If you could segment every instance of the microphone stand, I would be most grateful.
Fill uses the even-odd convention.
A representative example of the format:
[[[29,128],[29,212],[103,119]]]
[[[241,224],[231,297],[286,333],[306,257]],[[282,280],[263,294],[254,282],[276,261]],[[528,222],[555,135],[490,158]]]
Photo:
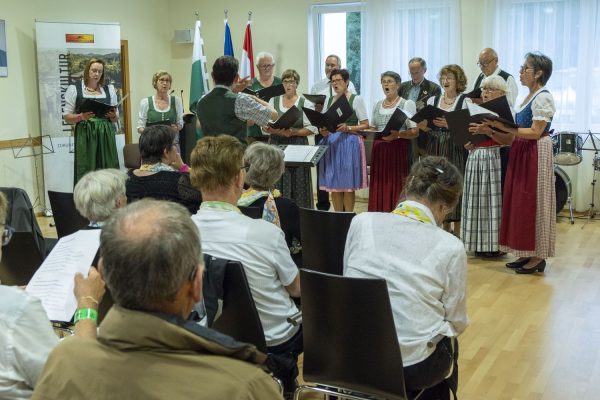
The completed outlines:
[[[595,214],[595,202],[594,204],[595,196],[596,172],[600,167],[596,165],[596,161],[598,157],[599,150],[595,143],[593,134],[588,130],[588,137],[592,144],[594,152],[594,157],[592,161],[593,167],[594,168],[593,172],[593,176],[591,184],[592,188],[592,197],[588,213],[588,217],[581,229],[583,229],[588,222],[594,218]]]

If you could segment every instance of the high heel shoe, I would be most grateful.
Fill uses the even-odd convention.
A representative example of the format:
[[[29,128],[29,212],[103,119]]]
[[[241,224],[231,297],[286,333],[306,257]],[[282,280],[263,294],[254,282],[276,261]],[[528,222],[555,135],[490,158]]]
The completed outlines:
[[[531,274],[537,272],[544,272],[546,265],[546,264],[545,260],[541,260],[539,263],[534,266],[530,268],[525,268],[519,267],[514,271],[518,274]]]
[[[530,259],[528,258],[524,258],[523,260],[519,261],[515,261],[507,263],[506,262],[506,267],[513,269],[521,268],[522,267],[528,263]]]

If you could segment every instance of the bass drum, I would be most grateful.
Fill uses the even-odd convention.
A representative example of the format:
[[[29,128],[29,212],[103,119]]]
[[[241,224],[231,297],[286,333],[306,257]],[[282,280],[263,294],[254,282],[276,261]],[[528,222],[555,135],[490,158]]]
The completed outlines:
[[[563,209],[567,202],[567,201],[571,194],[572,189],[570,180],[564,170],[557,166],[555,166],[554,169],[555,181],[556,203],[556,212],[557,214]]]

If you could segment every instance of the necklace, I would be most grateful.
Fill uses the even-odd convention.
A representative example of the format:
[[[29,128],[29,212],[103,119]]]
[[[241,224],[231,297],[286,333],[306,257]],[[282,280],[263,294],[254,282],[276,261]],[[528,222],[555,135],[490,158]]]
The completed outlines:
[[[86,86],[84,86],[86,91],[90,93],[95,93],[100,91],[97,89],[90,88]]]
[[[444,95],[442,99],[444,104],[448,106],[449,106],[453,105],[456,98],[456,95],[454,98],[450,99],[449,98],[450,102],[448,102],[448,98],[445,92]]]
[[[384,107],[391,107],[399,100],[400,96],[396,96],[396,98],[391,101],[388,101],[386,97],[386,99],[384,99],[383,104]]]

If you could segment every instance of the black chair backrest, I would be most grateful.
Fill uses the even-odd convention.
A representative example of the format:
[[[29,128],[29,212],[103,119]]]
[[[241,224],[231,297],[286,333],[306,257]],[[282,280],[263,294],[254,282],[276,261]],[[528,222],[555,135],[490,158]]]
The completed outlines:
[[[242,213],[243,214],[253,219],[261,219],[262,217],[263,209],[259,207],[254,207],[238,206],[238,207]]]
[[[179,140],[180,146],[181,156],[184,162],[190,164],[191,153],[196,144],[197,140],[196,133],[196,118],[194,114],[186,114],[183,116],[184,124],[182,129],[179,133]]]
[[[42,255],[35,240],[33,232],[15,232],[9,244],[2,248],[2,258],[0,262],[0,280],[3,285],[26,285],[30,280],[41,264],[43,260]]]
[[[304,267],[313,270],[340,275],[343,273],[343,258],[346,239],[347,235],[352,219],[356,214],[347,212],[331,212],[304,208],[300,208],[300,227],[302,242],[302,263]]]
[[[58,192],[49,190],[48,194],[56,228],[57,234],[59,238],[69,235],[85,227],[89,224],[88,220],[79,214],[74,204],[73,193]]]
[[[254,344],[258,350],[267,353],[267,348],[263,328],[252,296],[242,264],[236,261],[228,261],[226,267],[224,282],[223,307],[221,316],[213,322],[212,328],[220,332],[228,335],[239,341]]]
[[[5,223],[15,229],[16,232],[32,232],[37,248],[43,259],[52,247],[52,240],[46,239],[43,236],[35,215],[35,213],[27,192],[19,188],[14,188],[0,187],[0,189],[6,196],[9,203],[9,207]]]
[[[386,282],[381,279],[350,278],[301,269],[302,305],[304,352],[303,377],[305,381],[340,387],[389,399],[406,399],[401,353],[397,338]]]

